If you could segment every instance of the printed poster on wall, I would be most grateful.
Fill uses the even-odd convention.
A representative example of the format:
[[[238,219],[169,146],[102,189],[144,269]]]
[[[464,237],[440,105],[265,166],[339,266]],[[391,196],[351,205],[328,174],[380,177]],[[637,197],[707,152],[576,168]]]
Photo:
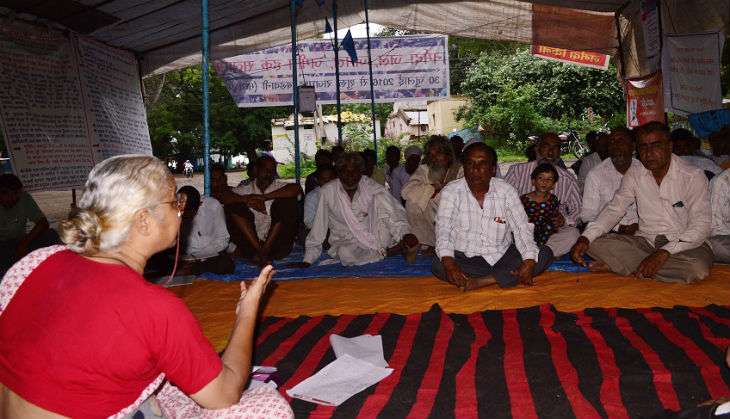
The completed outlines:
[[[723,45],[723,35],[717,32],[709,33],[682,35],[666,35],[665,39],[662,60],[662,70],[664,77],[665,104],[667,111],[683,115],[721,108],[722,102],[720,72],[721,66],[720,62]]]
[[[664,122],[664,110],[663,101],[662,78],[661,73],[658,72],[646,78],[625,80],[626,98],[627,126],[631,128],[637,127],[649,122],[654,121]]]
[[[434,100],[449,97],[449,66],[447,37],[442,35],[419,35],[388,38],[371,38],[375,101],[380,102],[390,102],[407,99]],[[218,75],[223,79],[228,90],[239,107],[274,106],[292,106],[291,45],[286,45],[215,61],[214,67]],[[331,104],[336,102],[335,56],[331,40],[312,40],[298,43],[298,82],[315,88],[317,104]],[[358,59],[353,63],[347,53],[341,49],[339,54],[341,99],[343,103],[370,102],[370,87],[366,39],[354,39]]]
[[[97,162],[114,155],[132,153],[152,154],[135,57],[124,52],[75,36],[67,37],[61,33],[18,22],[14,23],[1,22],[0,27],[0,51],[4,52],[0,64],[0,123],[13,168],[27,190],[63,190],[83,186],[90,170]]]
[[[23,183],[26,190],[43,190],[66,189],[83,185],[94,163],[89,142],[86,120],[76,62],[72,43],[58,33],[38,30],[23,24],[4,25],[0,27],[0,49],[2,56],[0,63],[0,122],[14,171]]]

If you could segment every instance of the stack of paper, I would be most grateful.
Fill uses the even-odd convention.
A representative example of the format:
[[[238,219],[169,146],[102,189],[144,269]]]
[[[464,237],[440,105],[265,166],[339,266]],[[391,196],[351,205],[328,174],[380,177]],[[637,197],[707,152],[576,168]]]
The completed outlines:
[[[387,368],[388,364],[384,359],[381,336],[364,335],[353,338],[346,338],[336,335],[331,335],[330,340],[337,359],[313,375],[286,392],[290,397],[297,398],[319,404],[337,406],[361,391],[380,381],[392,373],[393,369]]]

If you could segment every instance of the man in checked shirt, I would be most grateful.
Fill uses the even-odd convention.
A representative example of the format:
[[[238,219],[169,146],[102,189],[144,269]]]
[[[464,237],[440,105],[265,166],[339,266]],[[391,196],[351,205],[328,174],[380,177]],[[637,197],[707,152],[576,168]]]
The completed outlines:
[[[436,224],[436,257],[433,262],[432,269],[435,276],[459,287],[462,291],[497,284],[501,287],[510,287],[520,283],[532,284],[532,278],[544,271],[553,259],[552,252],[547,246],[537,246],[533,239],[533,226],[529,222],[516,190],[506,181],[495,177],[497,159],[495,150],[483,143],[473,143],[464,150],[464,178],[453,181],[442,189]]]

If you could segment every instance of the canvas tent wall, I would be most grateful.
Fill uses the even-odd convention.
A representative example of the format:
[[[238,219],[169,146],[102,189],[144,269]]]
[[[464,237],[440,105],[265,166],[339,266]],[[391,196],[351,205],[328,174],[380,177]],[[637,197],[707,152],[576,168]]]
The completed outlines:
[[[159,73],[200,63],[200,0],[0,0],[0,15],[35,20],[61,26],[92,37],[104,43],[131,51],[139,58],[143,75]],[[568,7],[596,13],[612,14],[621,9],[622,17],[622,34],[626,66],[625,75],[631,77],[643,74],[646,66],[640,53],[643,40],[640,31],[636,30],[639,19],[639,0],[543,0],[530,2],[510,0],[472,1],[399,0],[370,0],[370,22],[398,28],[478,38],[511,40],[529,43],[533,38],[533,5]],[[289,0],[210,0],[211,59],[222,58],[290,42]],[[666,33],[683,33],[722,30],[727,31],[730,20],[730,0],[660,0],[663,28]],[[324,17],[331,13],[331,0],[305,0],[298,12],[297,32],[300,40],[324,33]],[[364,22],[364,15],[362,0],[338,0],[340,27]],[[570,48],[582,39],[566,29],[561,44],[552,46]],[[606,45],[589,46],[584,48],[604,48]]]

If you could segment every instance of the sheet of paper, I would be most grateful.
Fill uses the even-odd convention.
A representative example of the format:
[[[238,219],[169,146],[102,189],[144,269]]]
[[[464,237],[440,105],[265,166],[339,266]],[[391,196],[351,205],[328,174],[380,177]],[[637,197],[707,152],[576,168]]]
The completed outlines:
[[[379,367],[387,368],[388,364],[384,358],[382,342],[382,337],[379,335],[361,335],[356,337],[350,338],[343,337],[332,333],[330,340],[331,345],[337,358],[347,354],[354,358],[368,362]]]
[[[337,406],[361,391],[380,381],[392,373],[393,369],[379,367],[345,354],[326,366],[314,375],[306,379],[287,391],[288,396],[323,405]]]

